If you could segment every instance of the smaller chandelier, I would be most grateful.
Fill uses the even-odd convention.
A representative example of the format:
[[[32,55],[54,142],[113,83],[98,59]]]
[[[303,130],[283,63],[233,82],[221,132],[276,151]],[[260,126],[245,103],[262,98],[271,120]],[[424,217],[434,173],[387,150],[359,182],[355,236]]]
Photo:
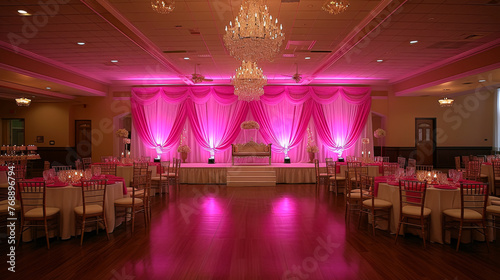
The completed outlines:
[[[31,102],[31,100],[23,97],[24,98],[19,98],[15,99],[17,104],[17,106],[29,106]]]
[[[336,15],[341,13],[345,11],[349,6],[350,5],[348,1],[326,1],[322,7],[323,10],[331,14]]]
[[[260,100],[260,96],[264,94],[263,86],[267,85],[267,78],[263,74],[262,68],[259,68],[255,62],[242,61],[242,65],[236,70],[236,75],[230,79],[235,89],[234,94],[237,95],[239,100],[248,101],[253,101]]]
[[[454,101],[453,99],[449,99],[445,97],[445,98],[440,99],[438,100],[440,107],[450,107],[452,106]]]
[[[174,10],[175,6],[175,1],[173,0],[151,0],[151,5],[153,10],[158,13],[163,14],[168,14]]]
[[[225,27],[225,34],[223,38],[224,43],[231,55],[238,60],[254,61],[265,60],[272,61],[279,52],[282,44],[285,38],[282,29],[282,24],[278,25],[278,19],[271,16],[266,5],[264,0],[243,0],[238,15],[234,20],[234,24],[230,21],[228,26]]]

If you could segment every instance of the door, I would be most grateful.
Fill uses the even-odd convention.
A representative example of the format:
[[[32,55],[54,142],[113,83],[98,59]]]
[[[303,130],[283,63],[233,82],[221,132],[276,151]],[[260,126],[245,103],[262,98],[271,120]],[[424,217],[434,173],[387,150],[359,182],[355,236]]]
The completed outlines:
[[[83,158],[87,157],[91,157],[92,153],[91,126],[91,120],[75,120],[75,140],[76,150],[79,157]]]
[[[422,165],[434,165],[435,149],[435,128],[436,118],[415,118],[415,143],[417,151],[417,164]]]

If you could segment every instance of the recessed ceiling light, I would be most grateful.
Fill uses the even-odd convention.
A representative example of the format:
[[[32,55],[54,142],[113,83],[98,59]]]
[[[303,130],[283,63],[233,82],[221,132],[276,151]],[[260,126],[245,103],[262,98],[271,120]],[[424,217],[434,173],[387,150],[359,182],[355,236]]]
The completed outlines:
[[[187,57],[184,57],[184,60],[189,60],[191,58]]]
[[[487,81],[484,79],[480,79],[478,82],[482,83]]]
[[[85,42],[77,42],[78,45],[85,45]]]
[[[117,63],[119,61],[115,59],[114,59],[110,61],[113,63]]]
[[[27,16],[32,15],[30,14],[25,10],[19,9],[21,10],[17,10],[17,11],[20,15]]]
[[[46,89],[49,90],[52,88],[47,86]]]
[[[410,41],[410,44],[414,44],[418,43],[418,40],[414,40]]]
[[[377,60],[376,61],[380,63],[384,61],[385,60],[379,59]]]
[[[307,60],[311,59],[311,57],[305,57],[306,61]]]

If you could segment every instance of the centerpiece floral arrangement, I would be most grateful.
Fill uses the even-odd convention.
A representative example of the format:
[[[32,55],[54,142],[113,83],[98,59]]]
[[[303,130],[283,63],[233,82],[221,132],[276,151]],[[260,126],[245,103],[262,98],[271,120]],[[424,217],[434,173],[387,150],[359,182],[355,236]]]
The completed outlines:
[[[127,138],[129,133],[126,129],[122,128],[121,128],[117,130],[116,133],[117,136],[123,138]]]
[[[240,127],[242,128],[240,129],[259,129],[260,127],[258,123],[254,121],[246,121],[242,123]]]
[[[369,142],[369,138],[362,138],[362,143],[365,144],[369,144],[370,140]]]
[[[374,131],[374,137],[378,138],[382,138],[386,136],[386,131],[384,129],[380,128],[378,128],[378,129]]]
[[[180,153],[190,153],[191,151],[190,147],[188,145],[184,144],[182,145],[180,145],[177,150]]]
[[[314,144],[314,140],[312,134],[308,126],[307,131],[308,136],[307,143],[307,152],[312,153],[317,153],[319,151],[318,147]]]

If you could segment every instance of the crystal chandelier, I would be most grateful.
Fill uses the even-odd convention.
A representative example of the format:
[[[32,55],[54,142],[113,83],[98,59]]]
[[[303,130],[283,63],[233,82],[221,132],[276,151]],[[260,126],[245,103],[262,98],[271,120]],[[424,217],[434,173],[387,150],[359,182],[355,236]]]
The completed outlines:
[[[153,10],[158,13],[163,14],[168,14],[174,10],[175,6],[175,1],[173,0],[151,0],[151,5]]]
[[[259,68],[255,62],[242,61],[242,65],[236,70],[236,75],[232,77],[231,81],[235,89],[234,94],[237,95],[239,100],[248,101],[255,101],[260,99],[260,96],[264,94],[263,86],[267,85],[267,78],[263,74],[262,68]]]
[[[29,106],[31,102],[31,100],[23,97],[24,98],[19,98],[15,99],[17,104],[17,106]]]
[[[332,1],[328,0],[323,4],[322,9],[328,13],[336,15],[341,13],[345,11],[349,6],[350,5],[348,1]]]
[[[438,100],[440,107],[450,107],[452,106],[454,101],[453,99],[449,99],[445,97],[445,98],[440,99]]]
[[[263,0],[243,0],[239,13],[235,20],[234,25],[230,20],[229,27],[226,25],[226,32],[223,38],[225,45],[228,49],[233,57],[241,61],[258,61],[263,59],[271,61],[279,52],[284,38],[281,24],[278,28],[278,18],[275,19],[269,14],[268,9]]]

